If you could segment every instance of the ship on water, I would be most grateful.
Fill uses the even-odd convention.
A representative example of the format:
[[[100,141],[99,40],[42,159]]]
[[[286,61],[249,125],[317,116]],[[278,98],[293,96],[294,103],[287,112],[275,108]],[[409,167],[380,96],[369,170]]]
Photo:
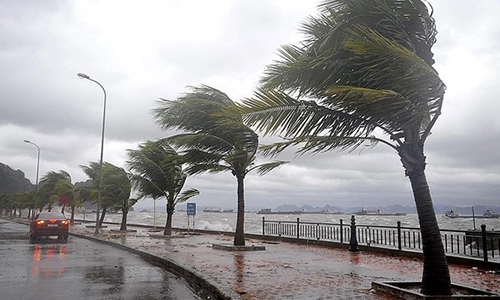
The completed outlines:
[[[224,213],[230,213],[234,212],[234,209],[225,209],[209,207],[203,210],[203,212],[207,212]]]
[[[265,208],[267,209],[261,209],[261,210],[256,213],[258,214],[300,214],[303,212],[301,211],[272,211],[271,209]]]
[[[356,215],[361,215],[380,216],[405,216],[408,214],[406,213],[387,213],[379,209],[373,210],[368,210],[364,208],[359,211],[354,213]]]
[[[474,215],[459,215],[461,214],[456,211],[452,210],[445,212],[445,216],[449,218],[476,218],[485,219],[496,218],[500,218],[500,214],[496,213],[492,210],[487,210],[481,215],[477,216],[473,214]]]

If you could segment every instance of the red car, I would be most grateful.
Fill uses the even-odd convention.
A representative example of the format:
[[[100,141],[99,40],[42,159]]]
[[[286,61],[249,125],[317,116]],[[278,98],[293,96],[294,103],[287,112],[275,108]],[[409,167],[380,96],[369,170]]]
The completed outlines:
[[[69,221],[62,213],[58,212],[40,212],[35,218],[32,222],[30,226],[30,231],[29,236],[31,241],[35,240],[42,236],[58,236],[59,239],[67,240],[69,233]]]

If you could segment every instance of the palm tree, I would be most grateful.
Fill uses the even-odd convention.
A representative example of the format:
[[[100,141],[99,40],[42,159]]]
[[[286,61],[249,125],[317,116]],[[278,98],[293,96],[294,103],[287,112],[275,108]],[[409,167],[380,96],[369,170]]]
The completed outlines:
[[[73,203],[75,204],[71,206],[71,216],[70,220],[71,224],[74,224],[74,219],[75,209],[76,207],[80,207],[82,203],[89,201],[92,199],[92,188],[84,185],[81,185],[75,184],[75,197]]]
[[[30,198],[30,193],[32,192],[20,192],[15,194],[15,199],[16,206],[19,210],[19,214],[18,217],[22,217],[22,210],[24,209],[28,209],[28,214],[30,211],[30,207],[31,203]],[[27,217],[29,219],[30,217],[29,213]]]
[[[110,163],[105,162],[102,167],[102,175],[101,198],[100,204],[102,211],[99,221],[99,226],[102,226],[108,208],[119,206],[130,199],[131,185],[128,175],[125,170]],[[99,171],[100,164],[97,162],[91,162],[89,166],[80,166],[83,170],[92,181],[92,196],[96,196],[98,191]]]
[[[162,197],[166,199],[167,219],[164,231],[164,235],[171,235],[172,231],[172,218],[176,205],[189,199],[199,194],[198,190],[192,188],[181,192],[187,179],[187,175],[182,168],[183,162],[183,158],[172,147],[162,140],[157,141],[146,141],[144,144],[140,144],[138,150],[128,150],[128,154],[130,159],[127,164],[132,173],[132,180],[138,192],[138,198],[152,197],[155,200]]]
[[[111,165],[103,169],[103,176],[102,195],[106,203],[109,203],[109,207],[116,209],[120,209],[122,212],[122,217],[120,229],[124,231],[127,230],[127,220],[129,209],[138,201],[134,198],[130,198],[132,185],[128,173],[122,168]],[[101,225],[106,212],[103,210],[100,223]]]
[[[290,146],[301,145],[297,153],[329,151],[333,149],[352,150],[363,145],[372,146],[381,143],[388,146],[398,154],[411,184],[417,209],[423,242],[424,266],[422,281],[422,293],[430,295],[447,295],[451,293],[451,284],[447,262],[425,173],[424,144],[441,111],[445,86],[432,66],[434,62],[431,48],[435,41],[435,24],[427,6],[421,0],[329,0],[319,5],[320,16],[310,18],[302,27],[305,38],[301,46],[285,46],[280,49],[281,59],[268,67],[262,81],[262,86],[253,99],[247,99],[241,107],[246,123],[268,133],[280,133],[286,140],[263,148],[266,154],[275,155]]]
[[[43,199],[47,199],[45,203],[40,204],[42,208],[46,204],[48,208],[50,212],[54,204],[57,200],[66,199],[73,202],[75,188],[71,182],[71,178],[70,174],[63,170],[61,170],[57,172],[52,171],[48,173],[41,179],[39,193]],[[65,203],[61,203],[62,205],[62,211],[64,213]]]
[[[226,171],[230,171],[237,180],[237,194],[238,204],[236,229],[234,239],[234,246],[245,246],[244,229],[244,180],[246,175],[253,170],[257,171],[260,176],[287,162],[277,161],[259,165],[255,165],[256,154],[258,147],[258,135],[250,128],[243,124],[240,114],[231,108],[235,107],[234,102],[224,93],[214,88],[203,85],[199,87],[192,87],[189,92],[174,101],[163,99],[159,100],[159,107],[154,110],[154,116],[160,127],[166,130],[172,128],[186,132],[165,139],[170,143],[180,147],[184,150],[184,157],[188,166],[186,170],[188,174],[194,175],[206,172],[216,173]]]
[[[123,200],[119,205],[115,206],[116,208],[121,210],[122,214],[122,218],[120,228],[121,231],[126,231],[127,229],[127,223],[128,213],[133,206],[137,203],[138,199],[136,198],[130,198],[128,199],[123,199]]]

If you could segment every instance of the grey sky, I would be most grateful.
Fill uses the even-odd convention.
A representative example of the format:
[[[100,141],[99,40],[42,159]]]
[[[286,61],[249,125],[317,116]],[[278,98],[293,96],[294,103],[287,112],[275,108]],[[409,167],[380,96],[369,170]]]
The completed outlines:
[[[266,65],[276,59],[279,45],[299,42],[299,26],[310,14],[316,14],[317,1],[266,0],[252,1],[159,1],[29,1],[3,0],[0,6],[0,161],[22,171],[34,183],[36,167],[36,148],[22,142],[28,138],[42,148],[40,177],[50,171],[67,170],[76,182],[87,179],[79,166],[99,159],[103,93],[96,83],[78,79],[77,73],[82,72],[99,81],[106,89],[108,96],[105,153],[105,160],[120,166],[124,165],[127,149],[136,148],[138,143],[166,136],[152,121],[151,110],[159,97],[174,99],[186,91],[186,86],[206,84],[224,91],[235,101],[251,96]],[[500,25],[496,14],[500,9],[500,0],[431,0],[439,34],[434,49],[437,70],[447,86],[443,111],[426,145],[427,175],[435,203],[463,205],[474,204],[500,204],[500,129],[498,92],[500,61]],[[411,189],[397,155],[387,147],[380,145],[373,149],[350,154],[335,152],[297,157],[290,153],[277,158],[293,160],[290,164],[263,177],[248,175],[246,182],[247,206],[273,207],[285,203],[321,205],[370,205],[399,203],[413,206]],[[232,207],[236,206],[236,181],[231,174],[197,176],[189,179],[186,186],[199,188],[202,194],[195,198],[198,205]]]

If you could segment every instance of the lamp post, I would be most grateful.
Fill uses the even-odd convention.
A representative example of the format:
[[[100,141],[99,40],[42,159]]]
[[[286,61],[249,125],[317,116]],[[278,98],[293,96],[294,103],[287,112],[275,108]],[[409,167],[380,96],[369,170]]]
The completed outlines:
[[[36,212],[37,208],[36,202],[38,189],[39,170],[40,156],[40,148],[37,144],[32,142],[28,140],[24,140],[25,143],[34,145],[37,149],[37,158],[36,177],[36,182],[35,184],[36,188],[35,192],[36,190],[34,205],[35,209],[34,212]],[[33,216],[34,218],[34,215]]]
[[[99,221],[99,213],[101,198],[102,176],[103,159],[104,145],[105,120],[106,112],[106,92],[103,86],[97,81],[91,78],[87,75],[83,73],[78,73],[77,75],[79,78],[89,80],[97,84],[102,88],[104,95],[103,115],[102,122],[101,148],[100,157],[99,174],[98,191],[98,195],[96,207],[97,208],[96,213],[96,221],[95,234],[99,234],[99,228],[100,230]]]

